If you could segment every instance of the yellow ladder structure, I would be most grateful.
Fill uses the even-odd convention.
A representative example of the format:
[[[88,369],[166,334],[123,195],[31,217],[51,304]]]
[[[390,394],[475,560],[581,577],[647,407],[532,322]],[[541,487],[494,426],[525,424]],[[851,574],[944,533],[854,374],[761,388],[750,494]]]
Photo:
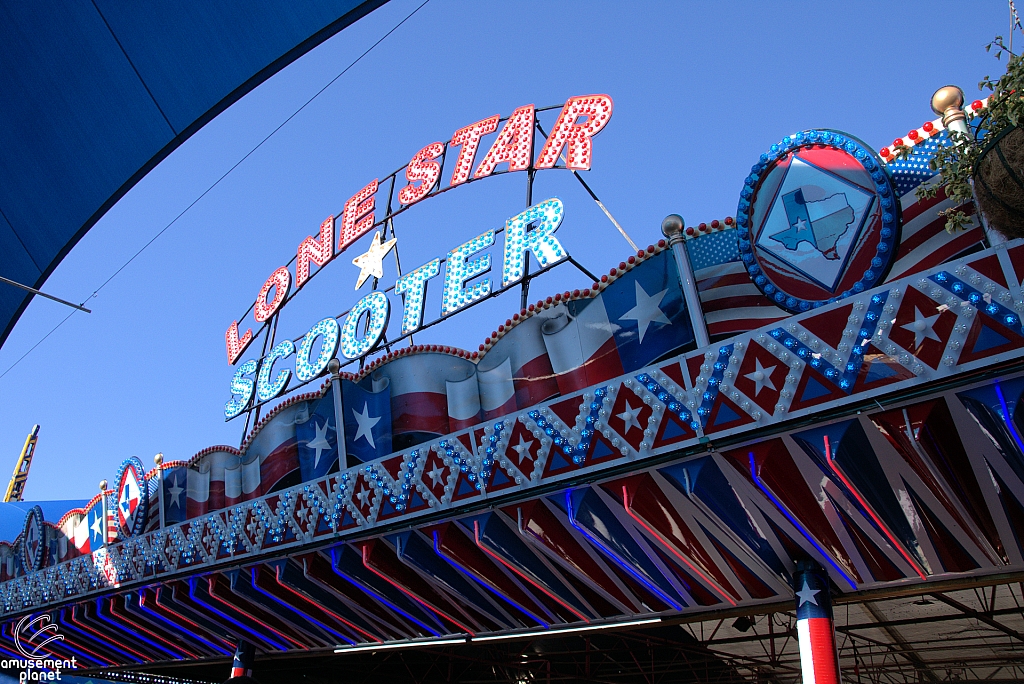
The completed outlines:
[[[21,502],[31,463],[38,437],[39,425],[35,425],[27,438],[4,497],[3,502]]]

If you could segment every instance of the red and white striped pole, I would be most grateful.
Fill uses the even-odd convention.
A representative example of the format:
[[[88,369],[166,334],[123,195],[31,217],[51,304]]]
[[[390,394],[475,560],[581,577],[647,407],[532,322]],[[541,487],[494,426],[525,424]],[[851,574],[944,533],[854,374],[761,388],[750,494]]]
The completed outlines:
[[[797,625],[803,684],[840,684],[840,676],[828,576],[826,571],[813,560],[797,561],[794,582],[797,607]]]

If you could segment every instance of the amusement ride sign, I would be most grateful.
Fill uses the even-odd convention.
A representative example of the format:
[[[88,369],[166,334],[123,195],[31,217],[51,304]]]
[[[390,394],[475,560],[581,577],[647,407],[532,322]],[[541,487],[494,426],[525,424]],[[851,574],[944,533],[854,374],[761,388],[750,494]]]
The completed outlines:
[[[564,215],[563,203],[555,197],[535,204],[508,219],[503,229],[489,230],[398,277],[389,290],[377,290],[377,280],[383,276],[382,260],[397,244],[392,219],[416,203],[466,183],[502,173],[530,171],[552,169],[589,170],[592,162],[592,138],[609,122],[614,105],[607,94],[572,97],[563,106],[536,159],[533,154],[535,134],[543,132],[537,121],[538,110],[532,104],[519,107],[508,117],[478,165],[475,160],[483,137],[498,130],[502,120],[498,114],[458,129],[447,143],[433,142],[417,152],[407,165],[384,180],[374,179],[345,202],[341,215],[326,218],[316,237],[307,236],[298,245],[294,259],[268,276],[250,310],[257,333],[250,327],[240,335],[238,320],[232,322],[225,334],[227,358],[233,366],[261,332],[272,338],[271,323],[281,309],[317,272],[360,239],[378,227],[368,250],[351,260],[359,269],[357,291],[372,275],[374,288],[341,316],[323,318],[298,339],[277,342],[258,359],[249,359],[239,365],[230,383],[231,397],[223,409],[228,420],[281,395],[292,384],[298,387],[319,377],[338,353],[347,361],[356,361],[373,352],[384,338],[393,344],[423,327],[427,286],[436,277],[442,290],[441,306],[430,322],[442,320],[489,296],[505,291],[531,277],[528,251],[538,262],[532,276],[571,258],[555,235]],[[497,234],[504,232],[500,285],[485,277],[467,286],[468,281],[486,275],[492,267],[492,254],[482,253],[495,244]],[[392,304],[388,291],[402,303],[400,334],[387,337]],[[384,189],[388,188],[384,218],[377,218]],[[294,356],[293,370],[282,366]],[[406,186],[398,187],[403,170]],[[397,194],[398,208],[392,206]]]

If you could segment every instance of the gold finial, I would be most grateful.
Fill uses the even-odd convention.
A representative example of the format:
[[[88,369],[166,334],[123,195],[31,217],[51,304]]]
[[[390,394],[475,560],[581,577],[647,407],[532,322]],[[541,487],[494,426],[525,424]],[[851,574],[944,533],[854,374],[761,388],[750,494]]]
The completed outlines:
[[[157,453],[154,457],[154,463],[158,466],[162,465],[163,459],[163,454],[161,453]]]
[[[935,114],[942,116],[943,125],[949,129],[951,122],[962,121],[966,118],[962,110],[965,100],[964,92],[958,86],[948,85],[936,90],[931,99],[931,108]]]
[[[963,92],[958,86],[948,85],[937,90],[933,95],[931,99],[931,107],[934,113],[938,115],[943,115],[947,109],[951,107],[962,108],[965,101],[965,97]]]
[[[100,481],[99,486],[101,492],[105,492],[107,489],[108,483],[106,479]]]

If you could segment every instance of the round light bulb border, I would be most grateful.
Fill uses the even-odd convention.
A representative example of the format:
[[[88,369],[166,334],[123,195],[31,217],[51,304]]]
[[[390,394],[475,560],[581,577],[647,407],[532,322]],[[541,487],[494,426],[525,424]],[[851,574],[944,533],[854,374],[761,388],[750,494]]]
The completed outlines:
[[[901,216],[899,203],[890,173],[877,153],[859,140],[845,133],[824,129],[809,129],[784,138],[762,155],[745,180],[741,193],[736,216],[739,254],[751,279],[761,292],[779,307],[792,313],[802,313],[849,297],[869,289],[880,283],[888,272],[894,260],[898,245]],[[882,224],[879,241],[870,267],[853,286],[833,297],[821,300],[808,300],[790,296],[764,273],[752,248],[750,211],[760,185],[774,168],[776,163],[790,153],[812,146],[823,146],[845,152],[858,162],[870,176],[882,208]]]

